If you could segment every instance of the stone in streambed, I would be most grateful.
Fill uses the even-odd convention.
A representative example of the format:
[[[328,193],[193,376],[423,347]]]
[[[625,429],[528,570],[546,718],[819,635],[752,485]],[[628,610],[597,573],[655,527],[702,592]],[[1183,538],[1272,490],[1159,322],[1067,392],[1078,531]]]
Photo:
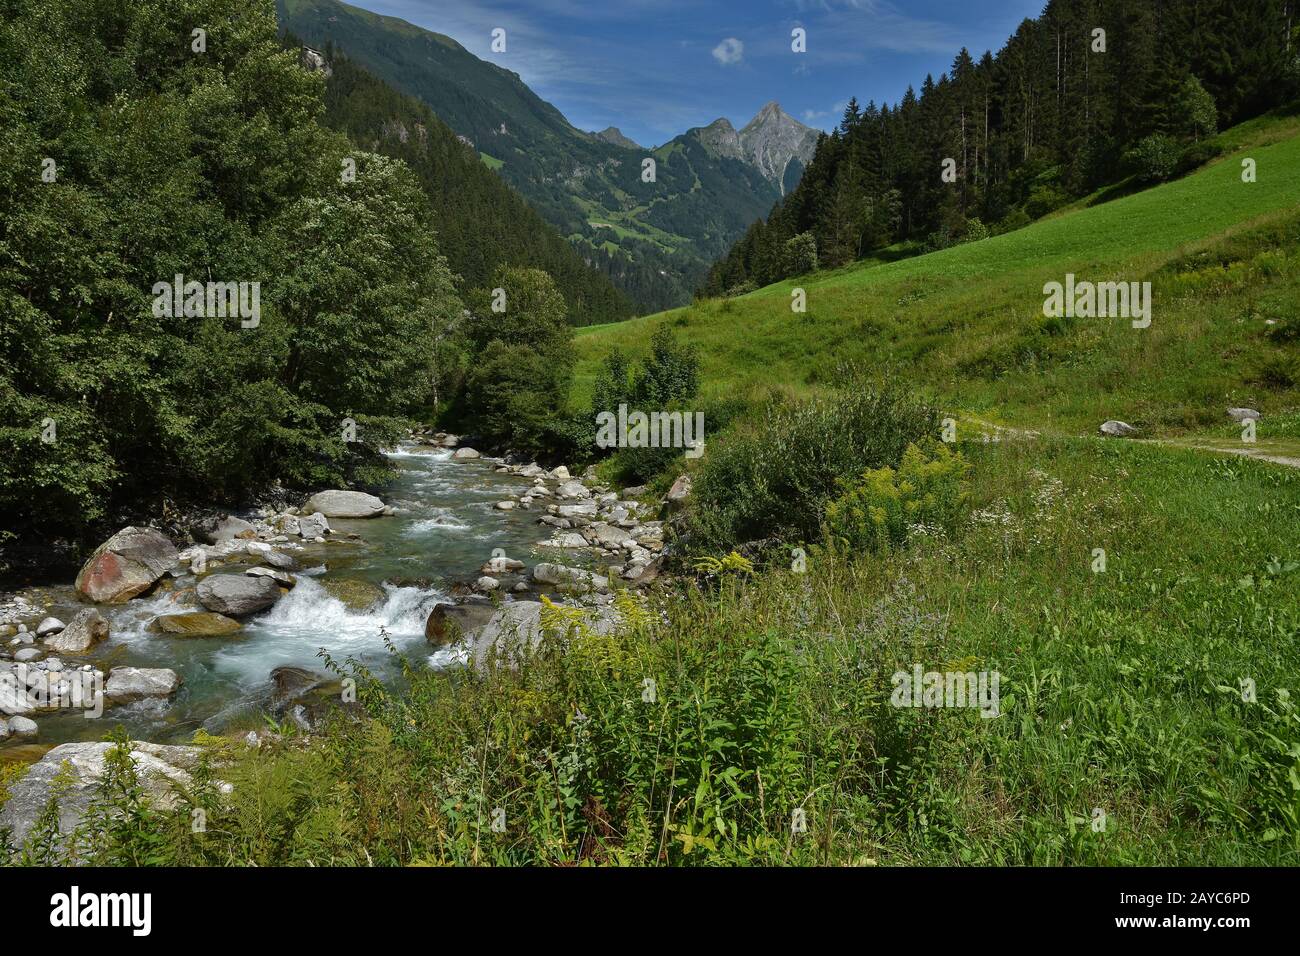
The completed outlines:
[[[9,734],[18,737],[34,737],[38,735],[39,729],[35,721],[23,716],[16,716],[9,719],[7,727]]]
[[[427,641],[436,647],[451,643],[463,635],[487,623],[493,615],[495,609],[490,602],[480,599],[461,604],[440,603],[434,606],[426,622],[425,633]]]
[[[47,617],[39,623],[36,629],[36,635],[41,638],[44,638],[59,632],[65,629],[66,625],[58,619],[53,617]]]
[[[256,539],[256,526],[246,520],[230,515],[220,515],[202,521],[191,530],[195,537],[214,545],[225,543],[237,539]]]
[[[109,636],[110,628],[108,621],[94,608],[86,608],[79,612],[63,630],[46,638],[44,643],[49,651],[64,653],[84,653],[96,644],[104,640]]]
[[[177,549],[167,537],[154,529],[126,527],[114,535],[93,553],[76,578],[76,589],[90,600],[101,603],[122,603],[147,590],[175,566],[178,555]]]
[[[206,578],[199,583],[196,590],[199,601],[207,610],[231,617],[246,616],[271,607],[280,597],[280,589],[275,581],[267,577],[251,577],[240,574],[216,574]]]
[[[361,579],[344,577],[323,577],[318,582],[326,592],[352,610],[365,611],[387,598],[387,594],[382,587]]]
[[[183,680],[171,669],[152,668],[116,667],[109,672],[104,692],[108,701],[114,704],[126,703],[148,698],[167,698],[173,696],[180,687]]]
[[[386,506],[382,500],[374,496],[363,492],[343,490],[326,490],[313,495],[302,509],[305,515],[317,513],[322,514],[328,518],[349,518],[360,519],[377,517],[383,514]]]
[[[296,577],[278,569],[258,566],[246,570],[244,575],[255,577],[266,577],[271,579],[281,586],[290,589],[297,585]]]
[[[324,514],[317,513],[309,515],[304,515],[298,518],[298,532],[302,538],[312,540],[322,536],[330,531],[328,519]]]
[[[219,636],[239,631],[243,627],[240,622],[224,615],[212,612],[193,612],[187,613],[163,615],[154,619],[150,626],[155,632],[181,636]]]

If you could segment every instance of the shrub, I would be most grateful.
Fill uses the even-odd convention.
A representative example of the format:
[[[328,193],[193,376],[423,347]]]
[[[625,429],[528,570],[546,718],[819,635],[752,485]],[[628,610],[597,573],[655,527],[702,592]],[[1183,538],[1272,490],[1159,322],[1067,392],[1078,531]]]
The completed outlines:
[[[984,225],[981,219],[977,218],[967,219],[961,241],[964,242],[973,242],[988,238],[990,234],[988,227]]]
[[[619,405],[626,405],[629,413],[636,411],[647,413],[681,411],[687,415],[686,404],[696,397],[699,383],[698,360],[692,348],[680,345],[668,325],[660,325],[652,335],[650,354],[635,369],[621,350],[615,349],[608,357],[593,386],[593,396],[589,417],[592,423],[591,448],[583,450],[585,456],[596,455],[594,421],[602,412],[617,415]],[[625,447],[612,453],[616,460],[609,472],[615,480],[628,484],[639,484],[662,472],[683,453],[683,449],[667,447]]]
[[[741,543],[769,538],[810,541],[818,537],[826,504],[839,493],[839,481],[863,474],[864,470],[899,464],[907,447],[938,434],[938,414],[931,406],[899,391],[881,390],[860,386],[793,406],[769,405],[758,424],[736,432],[709,448],[694,483],[694,503],[685,525],[690,550],[724,552]]]
[[[818,256],[816,240],[812,232],[803,232],[786,241],[784,248],[784,263],[786,276],[795,276],[818,270]]]
[[[1205,165],[1222,154],[1223,150],[1220,145],[1209,141],[1201,141],[1189,145],[1181,153],[1175,171],[1177,175],[1185,175]]]
[[[1180,153],[1178,145],[1167,136],[1157,133],[1148,136],[1141,140],[1125,154],[1125,161],[1141,181],[1152,183],[1164,181],[1172,175],[1178,162]]]
[[[949,533],[955,530],[966,508],[968,496],[963,484],[970,466],[961,455],[952,453],[945,444],[937,444],[931,456],[914,444],[908,447],[898,468],[888,466],[867,470],[857,482],[844,482],[844,493],[826,506],[824,536],[854,551],[875,552],[903,546],[911,530],[918,525],[940,529]]]

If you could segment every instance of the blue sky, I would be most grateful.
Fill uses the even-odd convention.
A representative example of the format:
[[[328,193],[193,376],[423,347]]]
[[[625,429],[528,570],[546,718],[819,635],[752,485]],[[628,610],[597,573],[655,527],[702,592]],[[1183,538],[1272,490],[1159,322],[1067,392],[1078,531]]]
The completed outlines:
[[[739,127],[770,100],[777,100],[791,115],[814,127],[833,128],[851,94],[861,101],[896,102],[910,83],[918,87],[926,74],[944,72],[963,45],[977,58],[986,48],[995,51],[1024,18],[1039,14],[1045,0],[350,0],[356,5],[451,36],[473,53],[515,72],[540,96],[557,106],[576,127],[597,130],[612,124],[643,145],[657,145],[685,130],[725,116]],[[792,29],[806,30],[806,53],[792,53]],[[491,52],[492,30],[506,30],[506,52]]]

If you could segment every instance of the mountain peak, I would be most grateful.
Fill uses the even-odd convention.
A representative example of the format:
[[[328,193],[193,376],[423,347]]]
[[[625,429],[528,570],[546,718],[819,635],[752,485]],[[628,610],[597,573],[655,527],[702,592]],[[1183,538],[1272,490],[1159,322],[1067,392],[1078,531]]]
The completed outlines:
[[[643,149],[640,145],[623,134],[617,127],[610,126],[599,132],[593,133],[597,138],[614,145],[630,149]]]
[[[817,131],[806,126],[785,112],[776,101],[769,101],[738,134],[740,149],[747,160],[761,171],[765,177],[781,186],[784,191],[787,170],[794,161],[799,163],[798,171],[810,161],[815,150],[818,135]]]
[[[775,124],[786,125],[802,129],[809,128],[784,111],[778,102],[774,100],[766,103],[742,130],[742,135],[747,131]]]

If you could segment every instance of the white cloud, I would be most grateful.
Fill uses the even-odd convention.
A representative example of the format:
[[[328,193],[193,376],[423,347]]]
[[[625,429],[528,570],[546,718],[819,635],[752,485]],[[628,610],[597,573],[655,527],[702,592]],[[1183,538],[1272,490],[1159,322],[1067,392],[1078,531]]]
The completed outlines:
[[[724,66],[737,64],[743,59],[744,51],[744,45],[742,41],[732,36],[721,41],[712,51],[713,57]]]

